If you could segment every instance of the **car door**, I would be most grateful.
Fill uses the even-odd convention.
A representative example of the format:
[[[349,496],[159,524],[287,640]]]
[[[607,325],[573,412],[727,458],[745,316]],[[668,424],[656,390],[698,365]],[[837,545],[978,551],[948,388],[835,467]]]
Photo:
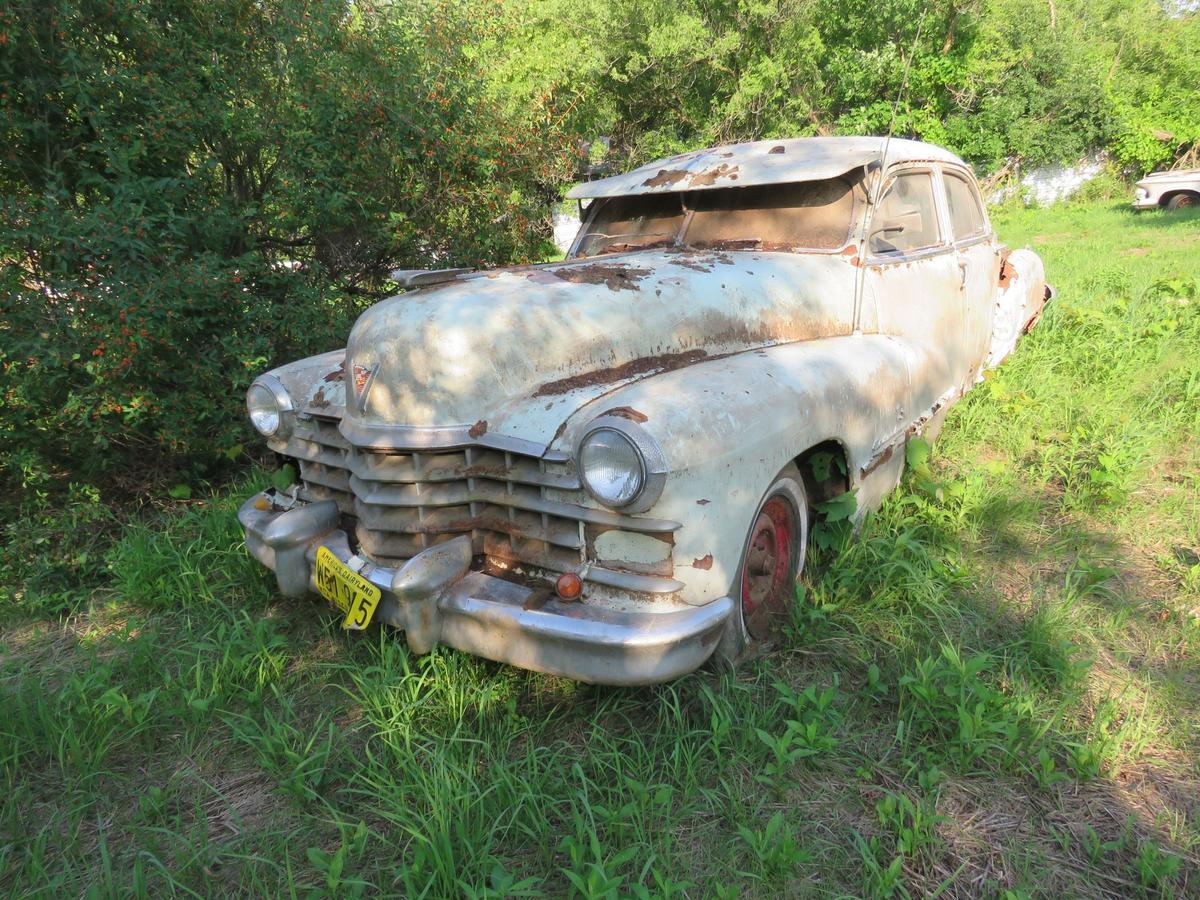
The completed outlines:
[[[976,378],[987,354],[991,336],[1000,263],[996,238],[987,220],[983,204],[973,180],[965,170],[944,167],[941,176],[947,222],[954,245],[960,279],[960,290],[964,324],[963,340],[965,353],[968,360],[967,385]]]
[[[868,222],[861,320],[862,331],[892,336],[902,348],[907,363],[910,388],[906,409],[897,411],[900,430],[931,411],[961,383],[969,367],[962,340],[964,324],[957,256],[945,233],[936,198],[934,172],[930,167],[892,171],[886,178]]]

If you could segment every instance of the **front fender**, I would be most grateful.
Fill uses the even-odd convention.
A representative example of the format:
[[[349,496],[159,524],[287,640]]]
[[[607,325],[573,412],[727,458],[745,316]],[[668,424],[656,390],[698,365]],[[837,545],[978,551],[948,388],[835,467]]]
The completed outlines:
[[[845,447],[852,486],[858,488],[861,508],[871,508],[894,483],[903,454],[887,465],[871,467],[885,449],[901,438],[912,416],[905,407],[909,373],[897,342],[880,335],[855,335],[778,346],[712,359],[625,385],[584,406],[569,419],[554,448],[571,454],[592,420],[604,414],[631,417],[661,442],[670,470],[662,496],[646,515],[680,522],[672,555],[676,579],[687,585],[681,596],[689,603],[700,604],[731,591],[752,514],[777,473],[806,449],[831,439]]]

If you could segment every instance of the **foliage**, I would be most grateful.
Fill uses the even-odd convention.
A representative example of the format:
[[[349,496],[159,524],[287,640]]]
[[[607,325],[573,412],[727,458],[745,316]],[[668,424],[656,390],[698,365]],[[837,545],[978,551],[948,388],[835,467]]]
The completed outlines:
[[[384,293],[388,269],[397,265],[501,263],[538,257],[548,232],[544,208],[564,174],[565,146],[540,108],[498,111],[475,69],[470,47],[484,39],[488,25],[453,0],[415,4],[225,0],[56,0],[7,4],[0,11],[0,134],[6,156],[0,177],[0,469],[10,484],[37,485],[54,479],[113,480],[132,488],[163,481],[172,468],[205,473],[240,456],[244,431],[240,397],[250,379],[268,366],[342,344],[356,310]]]
[[[562,98],[573,128],[583,135],[612,134],[618,149],[618,166],[718,142],[824,133],[896,133],[947,145],[989,173],[1016,159],[1030,165],[1072,161],[1095,149],[1108,148],[1123,166],[1145,169],[1166,163],[1200,140],[1200,61],[1186,49],[1200,42],[1200,17],[1136,0],[938,0],[781,0],[696,2],[692,0],[512,0],[507,39],[498,43],[497,90],[512,97],[552,94]]]

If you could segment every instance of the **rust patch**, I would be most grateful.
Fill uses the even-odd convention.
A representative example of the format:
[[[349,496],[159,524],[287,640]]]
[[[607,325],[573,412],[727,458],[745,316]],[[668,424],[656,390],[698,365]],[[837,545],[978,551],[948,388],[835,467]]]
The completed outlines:
[[[331,371],[324,376],[323,381],[327,383],[341,381],[344,379],[345,371],[345,361],[343,360],[339,365],[337,369]]]
[[[711,266],[705,265],[703,261],[687,257],[671,260],[675,265],[702,273],[710,273],[712,270]]]
[[[687,177],[687,172],[683,170],[675,170],[661,169],[657,174],[648,179],[643,182],[643,186],[648,187],[666,187],[673,186]]]
[[[480,420],[473,424],[468,431],[469,438],[477,439],[488,431],[488,424],[486,420]]]
[[[1008,288],[1010,284],[1018,278],[1015,268],[1010,264],[1008,255],[1007,254],[1002,258],[998,281],[1001,288],[1004,289]]]
[[[650,418],[634,408],[626,406],[622,406],[608,410],[601,415],[615,416],[639,423],[644,423]]]
[[[547,587],[543,587],[539,586],[526,598],[523,604],[523,609],[528,610],[541,610],[555,595],[553,590]]]
[[[860,470],[863,477],[866,477],[890,460],[894,453],[896,445],[894,444],[889,446],[871,460],[864,466]]]
[[[739,166],[723,163],[706,171],[693,174],[689,179],[688,186],[693,188],[713,185],[718,179],[725,178],[735,181],[738,177]]]
[[[614,291],[623,290],[637,291],[639,281],[651,274],[651,270],[631,268],[623,266],[596,263],[587,265],[566,267],[549,272],[554,278],[572,283],[602,284]]]
[[[713,563],[713,555],[710,553],[702,557],[693,560],[692,565],[693,568],[701,570],[711,570]]]
[[[328,407],[332,404],[325,396],[325,389],[322,385],[313,396],[310,402],[310,406],[323,409]]]
[[[700,348],[683,352],[638,358],[617,366],[608,367],[574,375],[546,383],[537,388],[533,395],[534,398],[567,393],[576,389],[606,384],[650,373],[658,374],[689,366],[708,357],[708,352]]]
[[[770,154],[781,154],[785,153],[785,147],[782,145],[776,145],[767,152]]]

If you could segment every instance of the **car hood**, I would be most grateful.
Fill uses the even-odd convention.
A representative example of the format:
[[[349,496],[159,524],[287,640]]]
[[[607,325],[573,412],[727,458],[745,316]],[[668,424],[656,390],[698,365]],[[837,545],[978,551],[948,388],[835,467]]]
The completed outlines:
[[[622,384],[718,356],[776,344],[849,333],[852,327],[856,257],[850,246],[840,254],[749,252],[648,251],[544,266],[491,270],[390,298],[364,312],[352,330],[346,349],[344,429],[368,430],[392,427],[470,427],[471,437],[501,434],[549,445],[571,412]]]

